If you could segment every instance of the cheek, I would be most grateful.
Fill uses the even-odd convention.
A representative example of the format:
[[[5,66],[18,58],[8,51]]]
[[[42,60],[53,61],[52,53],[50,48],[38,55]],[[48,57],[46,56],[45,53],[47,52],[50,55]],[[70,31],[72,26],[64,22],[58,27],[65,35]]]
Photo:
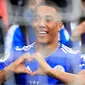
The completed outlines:
[[[58,31],[57,30],[57,24],[53,23],[49,23],[51,24],[47,24],[50,32],[49,35],[51,36],[48,36],[52,39],[56,37]]]
[[[51,29],[52,29],[53,25],[53,23],[51,22],[47,23],[46,22],[47,27]]]
[[[50,22],[52,23],[47,23],[47,27],[48,27],[50,31],[54,32],[57,31],[57,24],[56,24],[53,22],[54,23]]]

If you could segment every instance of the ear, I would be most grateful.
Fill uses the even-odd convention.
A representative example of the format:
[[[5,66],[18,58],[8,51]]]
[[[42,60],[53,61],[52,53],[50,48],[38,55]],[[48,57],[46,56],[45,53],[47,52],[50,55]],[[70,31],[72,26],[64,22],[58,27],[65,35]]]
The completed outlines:
[[[61,22],[59,22],[57,28],[57,30],[59,33],[62,28],[63,26],[63,23]]]

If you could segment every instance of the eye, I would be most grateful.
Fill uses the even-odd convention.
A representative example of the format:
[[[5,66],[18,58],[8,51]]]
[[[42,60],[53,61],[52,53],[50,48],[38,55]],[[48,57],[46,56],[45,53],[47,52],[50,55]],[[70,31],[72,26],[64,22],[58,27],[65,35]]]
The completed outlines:
[[[46,22],[50,22],[54,20],[53,17],[49,16],[46,16],[45,19]]]
[[[44,20],[46,20],[46,22],[51,22],[53,20],[48,18]]]

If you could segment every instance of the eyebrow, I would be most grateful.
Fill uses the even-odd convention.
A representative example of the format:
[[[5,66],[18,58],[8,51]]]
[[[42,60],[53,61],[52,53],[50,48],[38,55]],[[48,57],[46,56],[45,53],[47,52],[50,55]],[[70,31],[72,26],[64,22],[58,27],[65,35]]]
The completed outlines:
[[[55,18],[53,16],[47,15],[45,17],[50,19],[53,20]]]
[[[50,15],[46,15],[45,18],[48,18],[52,20],[54,19],[54,17]],[[34,17],[41,17],[39,15],[35,14]]]

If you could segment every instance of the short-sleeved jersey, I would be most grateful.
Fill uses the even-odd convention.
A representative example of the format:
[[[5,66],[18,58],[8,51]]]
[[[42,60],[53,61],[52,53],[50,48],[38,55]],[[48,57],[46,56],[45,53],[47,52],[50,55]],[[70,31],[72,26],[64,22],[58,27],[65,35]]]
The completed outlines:
[[[85,66],[83,65],[84,63],[84,57],[82,57],[80,51],[75,51],[70,48],[69,48],[66,46],[62,44],[60,44],[59,48],[58,48],[50,55],[45,58],[46,62],[53,68],[57,70],[60,70],[65,72],[74,73],[78,73],[82,68],[83,70]],[[31,76],[27,74],[24,74],[21,76],[22,75],[18,76],[17,80],[19,85],[49,85],[62,84],[62,82],[58,80],[47,75],[39,75]],[[35,43],[32,44],[27,46],[22,47],[24,48],[18,48],[17,46],[16,51],[17,49],[15,56],[16,57],[12,59],[12,57],[10,61],[10,59],[5,60],[2,62],[0,62],[0,68],[4,68],[6,66],[10,63],[12,62],[19,57],[19,56],[23,54],[23,51],[21,54],[21,50],[31,54],[34,54],[35,52]],[[25,64],[28,69],[29,66],[31,70],[34,71],[38,69],[39,65],[37,61],[35,60],[34,59],[31,63],[28,61],[25,62]]]

